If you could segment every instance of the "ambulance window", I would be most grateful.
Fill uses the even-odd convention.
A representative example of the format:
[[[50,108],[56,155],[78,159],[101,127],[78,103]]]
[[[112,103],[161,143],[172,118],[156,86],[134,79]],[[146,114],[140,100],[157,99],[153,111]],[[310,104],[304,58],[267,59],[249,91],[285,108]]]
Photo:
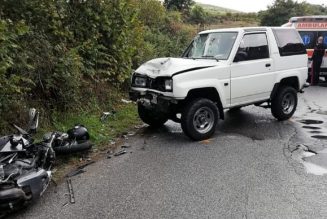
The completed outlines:
[[[308,49],[313,49],[316,41],[316,32],[310,31],[299,31],[300,34],[303,42],[307,50]]]
[[[280,56],[290,56],[295,55],[306,54],[306,50],[301,38],[301,37],[298,32],[294,29],[286,29],[274,28],[273,31],[278,45]]]
[[[326,47],[327,47],[327,31],[323,31],[325,32],[319,32],[318,34],[319,36],[323,36],[324,40],[325,41],[323,41]]]

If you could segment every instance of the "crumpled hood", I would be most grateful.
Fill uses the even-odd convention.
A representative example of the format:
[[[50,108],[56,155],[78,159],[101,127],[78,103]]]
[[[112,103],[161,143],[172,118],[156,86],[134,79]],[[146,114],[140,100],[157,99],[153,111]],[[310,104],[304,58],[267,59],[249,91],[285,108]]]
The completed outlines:
[[[174,58],[157,58],[159,59],[154,59],[147,62],[139,67],[136,71],[136,73],[143,74],[153,78],[160,76],[167,76],[169,77],[176,73],[183,72],[189,70],[217,66],[219,62],[215,60],[205,59],[198,59]]]

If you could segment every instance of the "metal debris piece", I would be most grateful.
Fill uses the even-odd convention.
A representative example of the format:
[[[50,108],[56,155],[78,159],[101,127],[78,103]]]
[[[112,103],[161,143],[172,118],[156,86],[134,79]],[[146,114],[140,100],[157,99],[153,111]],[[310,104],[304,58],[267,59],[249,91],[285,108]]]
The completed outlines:
[[[70,177],[69,179],[68,177],[67,182],[69,193],[70,199],[70,203],[74,204],[75,202],[74,191],[73,190],[72,183]]]
[[[116,142],[112,140],[111,140],[108,142],[112,145],[116,144]]]
[[[126,135],[129,136],[133,136],[137,133],[133,132],[130,132]]]
[[[120,156],[127,153],[127,151],[123,149],[124,150],[121,150],[114,154],[114,156]]]

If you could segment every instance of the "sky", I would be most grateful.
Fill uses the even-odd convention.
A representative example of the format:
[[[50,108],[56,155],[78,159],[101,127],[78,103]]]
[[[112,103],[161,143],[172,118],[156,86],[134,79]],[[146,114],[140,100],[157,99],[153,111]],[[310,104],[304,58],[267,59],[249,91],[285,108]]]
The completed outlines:
[[[233,9],[244,12],[257,12],[261,10],[265,10],[269,4],[270,5],[275,1],[273,0],[196,0],[194,1],[199,2],[207,4],[215,5],[227,8]],[[313,4],[323,4],[327,5],[327,1],[325,0],[307,0],[306,2]],[[302,0],[297,1],[302,2]]]

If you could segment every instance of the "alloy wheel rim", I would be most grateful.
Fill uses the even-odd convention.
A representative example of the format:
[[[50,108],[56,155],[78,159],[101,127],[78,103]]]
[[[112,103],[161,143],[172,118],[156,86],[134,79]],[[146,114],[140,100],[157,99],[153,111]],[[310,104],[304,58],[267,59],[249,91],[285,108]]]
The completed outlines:
[[[200,107],[202,108],[198,109],[194,115],[193,120],[193,125],[196,131],[202,134],[204,134],[210,131],[214,125],[214,112],[208,107]]]
[[[295,99],[293,95],[289,93],[288,93],[286,94],[285,94],[282,100],[282,109],[285,114],[290,114],[293,110],[295,106]]]

